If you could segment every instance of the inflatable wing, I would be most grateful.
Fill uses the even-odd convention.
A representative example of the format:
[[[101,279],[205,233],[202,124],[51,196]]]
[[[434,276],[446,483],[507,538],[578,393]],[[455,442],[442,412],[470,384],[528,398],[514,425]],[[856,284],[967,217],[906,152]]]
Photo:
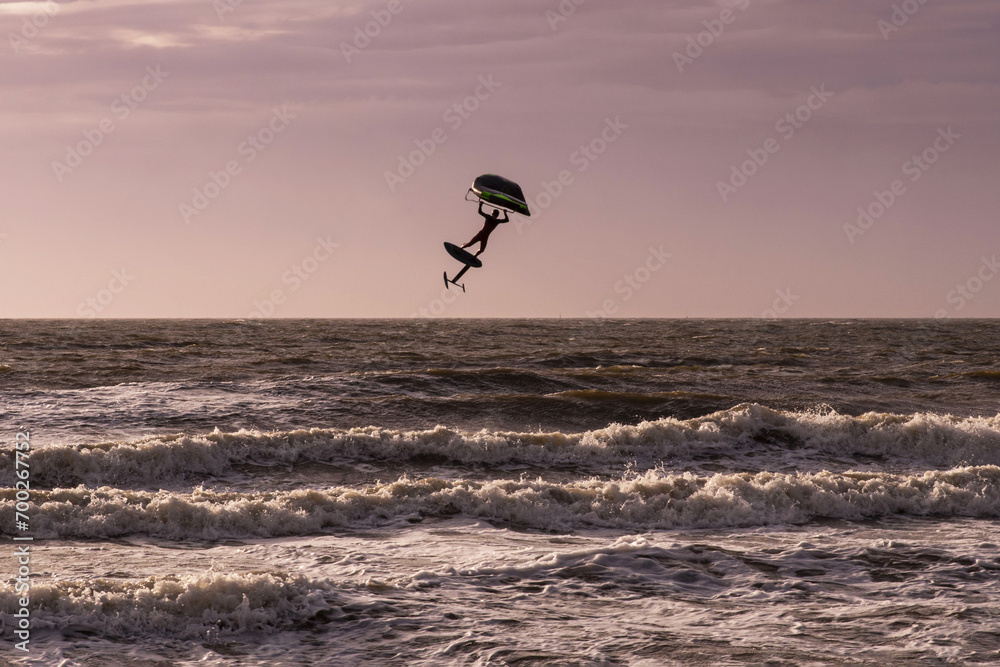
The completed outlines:
[[[476,178],[468,193],[474,194],[481,201],[494,207],[530,217],[530,211],[520,186],[516,183],[500,176],[493,174],[485,174]]]

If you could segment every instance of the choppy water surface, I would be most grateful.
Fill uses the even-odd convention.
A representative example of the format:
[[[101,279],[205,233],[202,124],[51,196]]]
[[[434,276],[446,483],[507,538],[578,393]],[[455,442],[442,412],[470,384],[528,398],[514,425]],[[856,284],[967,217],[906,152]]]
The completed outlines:
[[[994,321],[485,321],[0,321],[1,533],[13,537],[15,492],[12,444],[19,426],[32,429],[33,647],[28,655],[5,649],[4,659],[27,664],[387,665],[986,664],[1000,662],[1000,360],[1000,333]],[[11,554],[0,591],[0,616],[9,630],[17,607]]]

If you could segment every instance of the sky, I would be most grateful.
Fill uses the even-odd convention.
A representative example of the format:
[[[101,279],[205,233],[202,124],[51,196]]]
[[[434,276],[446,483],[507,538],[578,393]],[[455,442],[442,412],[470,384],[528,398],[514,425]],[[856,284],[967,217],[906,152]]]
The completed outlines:
[[[717,2],[630,0],[93,0],[61,3],[0,1],[0,58],[3,209],[0,218],[0,317],[625,317],[1000,317],[1000,4],[993,0],[721,0]],[[483,223],[466,194],[476,175],[498,173],[521,184],[532,212],[495,230],[478,268],[464,275],[465,292],[444,286],[441,273],[460,269],[441,244],[467,242]]]

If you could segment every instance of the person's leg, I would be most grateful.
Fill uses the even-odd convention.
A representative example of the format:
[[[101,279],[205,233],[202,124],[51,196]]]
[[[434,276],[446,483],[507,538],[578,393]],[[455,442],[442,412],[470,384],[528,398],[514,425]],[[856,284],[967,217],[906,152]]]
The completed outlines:
[[[460,248],[465,249],[476,243],[480,241],[481,232],[475,235],[472,239]]]
[[[465,249],[478,242],[482,243],[484,242],[483,233],[484,232],[480,231],[467,243],[460,248]]]
[[[485,249],[487,245],[488,236],[484,236],[480,241],[481,244],[479,250],[474,255],[478,257]]]

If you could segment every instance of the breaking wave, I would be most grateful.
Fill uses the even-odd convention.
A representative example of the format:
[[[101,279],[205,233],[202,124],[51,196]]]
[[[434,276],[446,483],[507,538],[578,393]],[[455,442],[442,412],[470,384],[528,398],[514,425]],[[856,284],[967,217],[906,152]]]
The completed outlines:
[[[483,481],[403,478],[360,488],[341,487],[262,493],[215,492],[197,488],[192,494],[84,487],[34,492],[31,530],[40,537],[107,538],[139,534],[172,539],[206,539],[264,537],[317,534],[332,529],[370,527],[419,522],[428,517],[466,516],[531,529],[561,531],[595,527],[634,530],[741,527],[808,522],[815,519],[871,519],[897,516],[1000,517],[1000,466],[981,466],[903,476],[886,473],[738,473],[703,476],[649,471],[640,476],[610,481],[594,479],[561,484],[542,480],[501,480]],[[14,490],[0,492],[4,509],[0,510],[0,526],[13,525]]]
[[[148,437],[134,441],[72,446],[52,446],[34,451],[30,458],[33,486],[45,488],[81,484],[139,486],[159,486],[171,480],[223,474],[234,465],[248,463],[268,465],[316,462],[407,462],[421,457],[474,465],[605,465],[634,461],[644,467],[714,455],[738,455],[759,451],[812,450],[834,456],[862,456],[898,459],[941,468],[965,465],[1000,465],[1000,417],[957,417],[932,413],[842,415],[835,412],[786,412],[748,404],[685,421],[669,418],[632,425],[613,424],[605,428],[578,433],[547,432],[461,431],[440,426],[426,430],[412,431],[375,427],[347,429],[304,429],[282,432],[238,431]],[[14,485],[12,453],[6,450],[0,484]]]
[[[76,634],[94,633],[111,638],[141,635],[166,635],[180,638],[210,640],[241,633],[267,633],[289,628],[308,627],[309,622],[327,621],[346,614],[344,607],[333,599],[336,594],[328,583],[282,573],[212,574],[196,576],[154,576],[141,581],[95,579],[33,583],[31,589],[31,627],[38,630],[53,629]],[[0,586],[0,617],[5,625],[17,626],[15,614],[19,608],[18,598],[22,596],[9,585]]]

